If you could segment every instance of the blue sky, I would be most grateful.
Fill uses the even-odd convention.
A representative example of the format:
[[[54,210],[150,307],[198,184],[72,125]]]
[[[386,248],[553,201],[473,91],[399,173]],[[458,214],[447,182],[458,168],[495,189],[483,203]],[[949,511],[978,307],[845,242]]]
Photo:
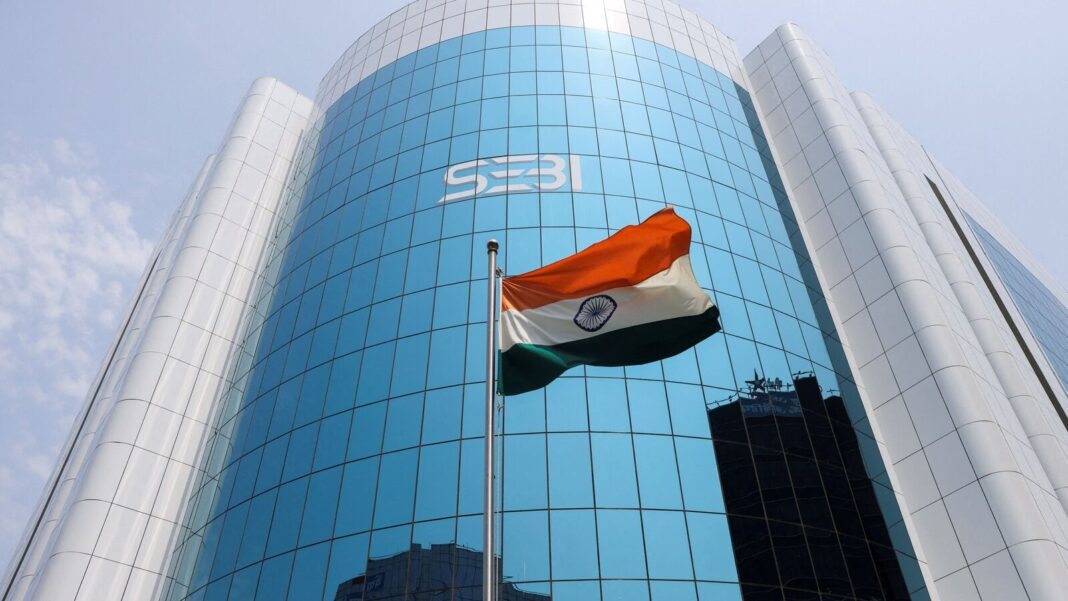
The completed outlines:
[[[204,157],[213,152],[240,98],[255,76],[273,75],[310,96],[335,58],[364,30],[405,3],[398,0],[322,0],[298,2],[240,0],[169,3],[126,0],[0,2],[0,267],[0,434],[10,458],[0,466],[0,565],[6,563],[113,334],[147,256]],[[682,0],[736,39],[743,55],[783,21],[799,22],[829,54],[850,87],[867,91],[948,166],[1026,243],[1063,286],[1068,280],[1068,262],[1063,259],[1063,233],[1068,217],[1061,173],[1068,162],[1068,90],[1063,75],[1068,43],[1062,32],[1064,10],[1054,3],[965,1],[871,3],[850,1],[742,0]]]

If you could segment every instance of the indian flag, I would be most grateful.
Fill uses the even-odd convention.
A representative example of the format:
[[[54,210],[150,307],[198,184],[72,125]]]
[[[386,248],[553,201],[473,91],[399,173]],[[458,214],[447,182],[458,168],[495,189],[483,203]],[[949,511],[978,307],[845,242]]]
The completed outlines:
[[[525,274],[502,279],[499,391],[511,396],[543,387],[568,369],[577,365],[620,366],[647,363],[676,355],[720,330],[717,308],[695,279],[689,258],[691,231],[688,223],[666,207],[636,226],[630,226],[574,255]]]

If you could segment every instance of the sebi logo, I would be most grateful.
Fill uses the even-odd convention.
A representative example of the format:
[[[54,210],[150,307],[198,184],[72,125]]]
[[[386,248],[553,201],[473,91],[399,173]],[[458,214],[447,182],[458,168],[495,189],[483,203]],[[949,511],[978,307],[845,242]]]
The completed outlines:
[[[570,190],[576,192],[583,190],[580,157],[576,155],[531,154],[506,156],[469,161],[451,166],[445,173],[446,194],[439,200],[439,204],[481,196],[487,196],[512,193],[561,191],[570,183]]]

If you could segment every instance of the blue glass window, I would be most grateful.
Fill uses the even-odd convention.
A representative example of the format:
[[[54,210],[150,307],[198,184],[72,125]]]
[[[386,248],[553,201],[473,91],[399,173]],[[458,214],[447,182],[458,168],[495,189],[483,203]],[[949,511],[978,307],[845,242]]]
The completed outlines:
[[[825,505],[836,503],[835,518],[863,505],[866,522],[841,527],[861,537],[881,512],[893,514],[893,494],[881,482],[864,488],[817,454],[833,446],[800,442],[853,440],[851,466],[884,473],[864,422],[830,414],[858,404],[857,392],[812,274],[781,182],[747,93],[727,75],[662,45],[617,33],[552,26],[498,28],[456,37],[398,58],[346,90],[303,137],[310,149],[295,165],[265,283],[245,339],[252,361],[239,366],[214,431],[207,471],[214,482],[190,502],[198,509],[176,562],[188,576],[188,595],[177,587],[167,601],[229,599],[478,598],[481,579],[487,239],[501,240],[500,265],[511,276],[570,255],[670,205],[694,228],[689,258],[697,279],[718,304],[724,331],[674,357],[642,366],[575,368],[542,390],[503,399],[498,424],[499,542],[506,593],[562,601],[735,601],[751,591],[779,595],[779,565],[753,560],[752,550],[771,543],[767,523],[750,517],[790,506],[802,508],[775,521],[809,546],[794,553],[813,575],[808,557],[841,557],[839,540],[856,541],[868,561],[820,569],[840,569],[846,589],[792,594],[853,594],[866,598],[906,598],[905,583],[892,578],[894,561],[917,573],[907,537],[872,534],[880,543],[840,537]],[[813,369],[818,394],[805,396],[804,421],[740,409],[747,382],[763,376],[787,381]],[[567,166],[557,188],[545,170],[556,159]],[[787,500],[759,505],[773,491]],[[910,581],[922,599],[922,579]]]

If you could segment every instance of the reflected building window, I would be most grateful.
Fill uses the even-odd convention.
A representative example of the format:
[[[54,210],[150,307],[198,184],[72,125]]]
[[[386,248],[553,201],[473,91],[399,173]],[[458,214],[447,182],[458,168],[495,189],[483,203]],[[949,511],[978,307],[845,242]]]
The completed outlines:
[[[871,481],[866,472],[857,436],[840,395],[824,396],[814,375],[798,374],[788,383],[754,376],[746,392],[707,410],[743,599],[749,600],[808,598],[804,593],[850,599],[907,600],[911,598]]]
[[[365,572],[339,584],[333,597],[334,601],[410,600],[417,601],[482,601],[481,581],[483,566],[483,552],[452,544],[434,544],[427,548],[413,543],[409,550],[382,558],[368,560]],[[501,601],[551,601],[551,596],[522,590],[513,583],[501,583],[497,598]]]

